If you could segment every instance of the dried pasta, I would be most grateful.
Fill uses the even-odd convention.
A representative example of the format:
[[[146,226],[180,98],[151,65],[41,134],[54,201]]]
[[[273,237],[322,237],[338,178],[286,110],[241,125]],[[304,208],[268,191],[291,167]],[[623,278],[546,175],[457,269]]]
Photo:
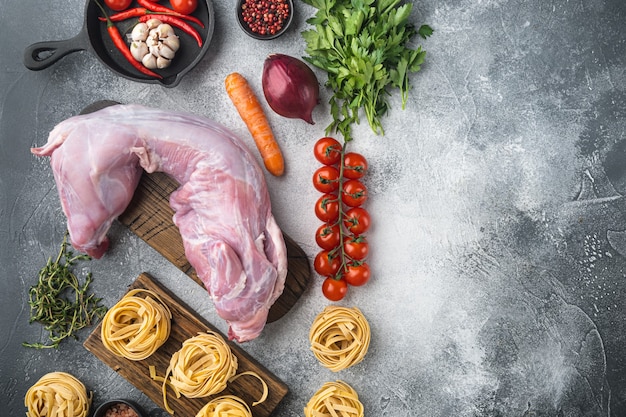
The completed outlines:
[[[362,404],[358,398],[358,394],[353,388],[343,381],[326,382],[313,396],[309,401],[304,409],[304,413],[305,417],[363,417],[364,413],[364,409]]]
[[[102,321],[101,334],[102,342],[106,349],[118,356],[137,361],[145,359],[152,355],[169,338],[172,314],[168,307],[154,292],[144,289],[136,289],[129,292],[114,306],[108,311]],[[140,293],[145,293],[143,298]]]
[[[184,341],[180,350],[173,354],[166,372],[165,377],[157,377],[154,367],[150,367],[151,377],[163,382],[163,392],[164,406],[168,412],[173,413],[167,402],[167,385],[173,389],[177,397],[184,396],[188,398],[201,398],[216,394],[224,390],[227,384],[238,368],[238,361],[227,342],[217,333],[208,330]]]
[[[252,413],[249,407],[241,398],[231,395],[227,395],[219,397],[213,399],[204,406],[196,415],[196,417],[252,417]]]
[[[322,365],[334,372],[348,368],[362,361],[368,350],[371,336],[369,323],[359,309],[355,307],[351,308],[336,306],[327,306],[315,319],[310,330],[309,337],[312,352]]]
[[[26,415],[30,417],[87,417],[91,405],[92,395],[88,394],[84,385],[76,378],[68,373],[60,372],[53,372],[45,375],[38,380],[34,385],[30,387],[25,396],[25,405],[28,409]]]
[[[255,406],[264,402],[267,398],[269,394],[269,390],[266,383],[258,373],[251,371],[248,371],[237,374],[230,378],[229,383],[237,379],[242,376],[248,375],[257,378],[261,382],[263,390],[262,394],[260,399],[252,403],[252,406]]]
[[[186,340],[179,351],[172,356],[168,370],[171,375],[169,382],[176,391],[189,398],[200,398],[219,393],[225,388],[229,380],[236,372],[238,365],[237,359],[226,342],[219,334],[208,331]]]

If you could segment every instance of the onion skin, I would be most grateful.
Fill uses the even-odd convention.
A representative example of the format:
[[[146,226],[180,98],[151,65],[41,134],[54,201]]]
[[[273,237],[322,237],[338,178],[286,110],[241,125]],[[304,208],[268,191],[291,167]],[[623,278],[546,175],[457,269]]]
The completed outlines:
[[[299,118],[310,124],[314,124],[312,117],[313,110],[319,103],[319,84],[316,76],[309,66],[299,59],[283,54],[272,54],[267,57],[263,65],[262,83],[264,95],[269,105],[273,111],[282,116],[289,118]]]

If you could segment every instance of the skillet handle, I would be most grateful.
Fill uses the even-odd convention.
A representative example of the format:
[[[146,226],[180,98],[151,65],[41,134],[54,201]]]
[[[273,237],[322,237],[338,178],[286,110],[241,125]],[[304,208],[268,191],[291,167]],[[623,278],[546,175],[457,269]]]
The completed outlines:
[[[49,41],[39,42],[28,46],[25,50],[23,60],[24,64],[28,69],[36,71],[45,69],[58,61],[65,56],[71,53],[88,49],[88,45],[85,41],[86,37],[83,30],[81,33],[70,39],[58,41]]]

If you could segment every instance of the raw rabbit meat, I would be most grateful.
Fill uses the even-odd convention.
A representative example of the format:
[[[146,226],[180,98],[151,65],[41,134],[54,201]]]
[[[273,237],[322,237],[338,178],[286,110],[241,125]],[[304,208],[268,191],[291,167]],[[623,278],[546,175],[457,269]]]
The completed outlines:
[[[206,118],[134,105],[115,105],[93,113],[72,117],[58,124],[51,132],[46,145],[31,150],[37,156],[49,156],[72,243],[75,248],[97,258],[101,257],[108,247],[109,242],[106,236],[111,224],[129,205],[144,168],[147,172],[163,171],[182,184],[170,197],[170,203],[175,212],[173,220],[180,231],[186,256],[209,292],[217,312],[229,325],[228,338],[243,342],[256,338],[265,326],[269,309],[282,292],[287,272],[287,254],[283,236],[272,214],[269,195],[262,170],[244,143],[224,127]]]

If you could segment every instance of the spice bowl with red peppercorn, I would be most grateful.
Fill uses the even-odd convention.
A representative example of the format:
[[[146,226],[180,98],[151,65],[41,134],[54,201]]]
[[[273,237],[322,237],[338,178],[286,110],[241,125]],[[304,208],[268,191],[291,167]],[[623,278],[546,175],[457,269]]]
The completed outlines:
[[[293,17],[293,0],[238,0],[236,9],[237,21],[246,34],[256,39],[263,40],[275,39],[281,35],[288,29]]]
[[[133,401],[121,399],[107,401],[98,407],[92,417],[142,417],[146,416],[140,406]]]

